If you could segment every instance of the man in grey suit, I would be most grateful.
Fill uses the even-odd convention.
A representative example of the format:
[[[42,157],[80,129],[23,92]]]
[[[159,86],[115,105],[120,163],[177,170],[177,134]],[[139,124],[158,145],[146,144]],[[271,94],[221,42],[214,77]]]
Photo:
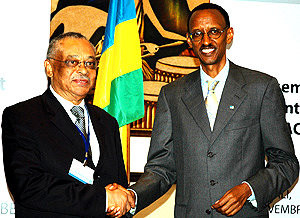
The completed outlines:
[[[189,19],[187,41],[200,61],[201,65],[200,69],[163,87],[160,92],[154,126],[148,158],[144,173],[137,183],[129,188],[136,192],[137,200],[137,212],[146,207],[165,193],[175,182],[177,185],[175,207],[175,218],[206,217],[219,217],[230,216],[243,218],[248,217],[268,217],[268,205],[278,196],[293,185],[299,174],[299,164],[294,152],[294,148],[285,118],[285,101],[276,79],[268,75],[238,66],[233,63],[226,58],[226,46],[232,42],[234,33],[230,26],[228,14],[224,9],[217,5],[207,3],[194,8]],[[268,161],[265,165],[265,156]]]

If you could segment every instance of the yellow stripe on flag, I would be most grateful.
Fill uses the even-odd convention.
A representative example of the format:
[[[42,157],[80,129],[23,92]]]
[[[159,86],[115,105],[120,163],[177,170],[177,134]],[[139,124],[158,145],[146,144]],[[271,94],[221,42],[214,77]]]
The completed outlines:
[[[98,107],[104,108],[109,105],[110,101],[110,97],[111,83],[114,79],[123,75],[129,73],[142,67],[141,61],[136,61],[141,59],[141,52],[139,44],[139,39],[137,34],[129,34],[132,33],[137,32],[137,19],[132,19],[121,23],[116,26],[115,34],[114,45],[109,48],[105,51],[101,57],[99,66],[101,67],[99,70],[98,75],[94,98],[99,99],[100,101]],[[132,46],[132,43],[127,42],[136,42],[139,46]]]

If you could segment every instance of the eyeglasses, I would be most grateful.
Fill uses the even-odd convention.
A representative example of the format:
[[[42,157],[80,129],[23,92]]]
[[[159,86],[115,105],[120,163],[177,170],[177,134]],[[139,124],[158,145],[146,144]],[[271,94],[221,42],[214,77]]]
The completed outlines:
[[[208,31],[207,33],[208,37],[212,39],[216,39],[220,38],[220,37],[222,34],[228,27],[224,28],[226,29],[221,30],[214,28]],[[194,41],[201,41],[203,38],[205,33],[202,32],[198,30],[192,33],[190,33],[189,37]]]
[[[67,67],[72,68],[74,68],[79,65],[80,67],[81,63],[84,63],[84,66],[87,68],[94,70],[96,69],[98,65],[98,61],[94,60],[86,61],[82,61],[84,62],[77,60],[68,60],[64,61],[49,57],[48,59],[50,59],[60,62],[65,63]]]

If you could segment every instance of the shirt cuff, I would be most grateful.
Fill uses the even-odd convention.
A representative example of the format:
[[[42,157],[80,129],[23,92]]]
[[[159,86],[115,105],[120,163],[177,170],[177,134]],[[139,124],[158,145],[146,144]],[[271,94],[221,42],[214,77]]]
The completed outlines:
[[[106,203],[105,212],[107,212],[108,206],[108,197],[106,192]]]
[[[255,195],[253,190],[251,186],[248,182],[244,181],[241,183],[246,183],[249,187],[251,190],[251,194],[252,192],[251,196],[246,200],[250,201],[250,202],[253,206],[257,208],[257,203]]]
[[[129,212],[131,215],[135,215],[136,210],[137,206],[137,193],[132,189],[126,189],[133,192],[134,192],[135,196],[135,208],[131,208],[129,211]]]

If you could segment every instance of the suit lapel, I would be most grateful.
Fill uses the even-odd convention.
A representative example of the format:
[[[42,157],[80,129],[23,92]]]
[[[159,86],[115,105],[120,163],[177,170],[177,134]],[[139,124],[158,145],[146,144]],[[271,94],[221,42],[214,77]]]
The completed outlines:
[[[91,120],[99,145],[100,152],[100,156],[99,160],[97,164],[97,166],[99,166],[103,160],[103,159],[105,152],[105,142],[104,138],[102,134],[103,133],[105,132],[103,128],[104,125],[102,125],[101,117],[96,113],[95,112],[91,106],[92,105],[86,104]]]
[[[209,141],[211,134],[210,126],[207,114],[201,86],[200,71],[198,70],[194,72],[188,77],[188,76],[184,77],[187,79],[185,89],[186,90],[184,95],[182,96],[182,100],[193,117],[195,121]]]
[[[213,134],[212,132],[211,145],[212,145],[218,136],[220,134],[231,118],[235,113],[245,98],[247,94],[242,88],[246,83],[244,79],[242,74],[237,67],[237,66],[230,62],[230,67],[228,77],[225,84],[220,102],[215,123]]]
[[[85,148],[83,141],[77,129],[62,106],[58,101],[53,95],[49,89],[43,94],[43,98],[45,103],[46,109],[49,114],[52,123],[64,134],[66,138],[67,138],[72,142],[69,144],[74,145],[75,149],[76,148],[75,152],[80,152],[80,155],[85,152],[84,148]]]

